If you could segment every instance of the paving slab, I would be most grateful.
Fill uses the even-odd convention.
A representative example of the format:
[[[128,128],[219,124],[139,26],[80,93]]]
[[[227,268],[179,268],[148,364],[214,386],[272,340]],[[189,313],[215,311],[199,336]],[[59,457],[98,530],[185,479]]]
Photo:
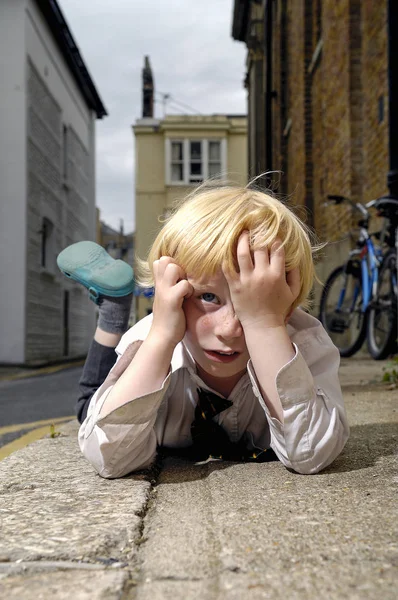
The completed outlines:
[[[368,357],[362,357],[354,356],[349,358],[342,358],[340,363],[339,376],[341,385],[343,389],[355,388],[359,391],[375,385],[381,384],[385,370],[392,368],[392,362],[388,359],[376,361]],[[385,389],[385,384],[382,389]]]
[[[147,581],[140,585],[129,598],[136,600],[158,599],[165,600],[213,600],[218,597],[218,585],[219,587],[218,577],[202,580],[183,580]],[[247,597],[241,596],[240,600]]]
[[[92,573],[86,572],[56,570],[58,571],[32,573],[0,579],[0,597],[9,600],[45,600],[49,599],[66,600],[76,599],[81,600],[120,600],[129,574],[123,572],[101,571],[95,573],[95,580]]]
[[[224,599],[290,598],[298,600],[325,596],[329,599],[395,599],[398,582],[398,540],[397,469],[398,421],[396,392],[383,389],[346,393],[346,402],[352,428],[351,438],[342,456],[329,468],[316,476],[303,476],[287,471],[280,462],[257,464],[239,464],[214,462],[198,466],[176,459],[166,459],[156,487],[156,499],[145,517],[144,542],[141,549],[141,582],[134,598],[153,600],[171,597],[185,598]]]
[[[42,439],[3,460],[0,464],[0,562],[18,561],[57,560],[124,562],[133,558],[136,551],[135,541],[141,536],[142,513],[145,509],[151,485],[145,475],[136,475],[113,481],[100,478],[80,453],[77,442],[77,424],[72,423],[62,428],[60,437]]]

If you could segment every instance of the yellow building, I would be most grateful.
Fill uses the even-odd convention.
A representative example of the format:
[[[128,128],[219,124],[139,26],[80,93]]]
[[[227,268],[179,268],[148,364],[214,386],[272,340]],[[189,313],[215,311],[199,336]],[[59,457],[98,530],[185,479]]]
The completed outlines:
[[[221,180],[229,180],[245,186],[248,178],[247,139],[247,118],[243,115],[168,115],[163,119],[158,119],[148,116],[138,119],[133,129],[135,136],[136,175],[135,190],[135,208],[136,216],[135,251],[140,258],[145,258],[150,247],[160,227],[160,218],[166,215],[176,200],[183,198],[196,186],[207,179],[217,177]],[[152,301],[142,295],[138,297],[137,307],[139,320],[151,310]]]

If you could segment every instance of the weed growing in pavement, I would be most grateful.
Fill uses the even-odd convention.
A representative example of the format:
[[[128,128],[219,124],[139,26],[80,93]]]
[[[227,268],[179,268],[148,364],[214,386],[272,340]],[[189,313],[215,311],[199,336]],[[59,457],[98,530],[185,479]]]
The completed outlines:
[[[383,367],[384,374],[383,375],[382,381],[389,384],[391,389],[395,389],[398,384],[398,355],[394,357],[388,362],[386,367]]]
[[[52,424],[50,426],[50,436],[51,438],[55,438],[59,436],[60,436],[61,433],[58,431],[56,431],[55,426],[56,425]]]

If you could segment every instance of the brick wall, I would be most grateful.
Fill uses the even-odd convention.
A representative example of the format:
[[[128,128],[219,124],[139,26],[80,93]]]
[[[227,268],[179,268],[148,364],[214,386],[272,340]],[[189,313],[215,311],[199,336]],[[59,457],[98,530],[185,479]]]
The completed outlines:
[[[304,103],[305,78],[304,69],[304,0],[287,0],[286,13],[287,25],[286,30],[287,50],[287,115],[291,122],[291,126],[287,136],[287,146],[286,150],[287,160],[287,175],[286,190],[289,195],[294,194],[294,204],[305,205],[306,188],[305,183],[305,136]]]
[[[363,186],[365,199],[370,199],[387,192],[386,179],[386,174],[388,170],[388,94],[387,65],[387,4],[386,0],[378,0],[374,1],[366,0],[362,5],[362,29],[363,33],[362,54],[363,100],[363,120],[364,124],[363,147],[364,156],[363,170],[364,182]],[[384,119],[379,121],[379,101],[384,103]]]
[[[275,99],[273,106],[273,136],[274,168],[284,171],[282,189],[296,204],[306,206],[313,214],[313,223],[320,238],[334,242],[349,239],[349,233],[356,221],[349,206],[324,208],[327,193],[339,193],[364,202],[385,192],[388,167],[387,56],[386,1],[336,0],[278,0],[274,3],[273,36],[273,72]]]
[[[323,279],[335,264],[343,261],[348,249],[352,246],[358,217],[349,205],[324,207],[328,194],[341,194],[363,203],[387,192],[386,177],[389,167],[388,144],[387,20],[387,0],[272,0],[271,5],[264,0],[261,5],[262,19],[272,5],[272,99],[264,97],[264,111],[272,106],[272,123],[273,169],[281,171],[281,184],[278,189],[292,203],[304,208],[300,216],[308,215],[307,221],[312,224],[321,240],[330,242],[318,266]],[[254,78],[249,60],[248,82],[250,113],[249,144],[252,158],[259,136],[263,136],[262,122],[256,128],[256,114],[259,110],[259,81]],[[260,4],[251,2],[258,8],[250,14],[246,35],[246,44],[253,29],[253,20],[260,17]],[[268,44],[266,39],[263,43],[264,65],[263,76],[265,85]]]

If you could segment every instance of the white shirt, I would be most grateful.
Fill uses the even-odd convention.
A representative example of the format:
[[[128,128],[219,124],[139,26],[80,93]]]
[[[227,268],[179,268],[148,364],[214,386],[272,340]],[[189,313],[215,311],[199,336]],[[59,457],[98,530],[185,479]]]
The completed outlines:
[[[275,383],[283,409],[284,423],[271,416],[259,390],[259,386],[250,359],[247,366],[247,372],[236,385],[229,397],[234,404],[214,418],[226,431],[231,441],[236,442],[244,435],[248,449],[265,449],[271,447],[285,466],[303,474],[316,473],[331,463],[341,452],[349,436],[349,429],[338,377],[339,353],[319,321],[300,309],[295,309],[286,328],[295,349],[295,355],[277,374]],[[173,448],[189,447],[192,443],[190,430],[198,397],[197,388],[211,389],[197,375],[194,361],[183,342],[177,345],[173,354],[170,371],[159,390],[131,400],[104,417],[98,415],[114,384],[127,367],[138,348],[148,334],[152,321],[152,314],[134,325],[124,336],[116,349],[118,359],[103,385],[98,389],[91,400],[86,418],[79,429],[79,442],[82,452],[101,476],[109,478],[120,477],[135,470],[147,467],[153,462],[158,445]],[[268,349],[264,347],[265,361]]]

